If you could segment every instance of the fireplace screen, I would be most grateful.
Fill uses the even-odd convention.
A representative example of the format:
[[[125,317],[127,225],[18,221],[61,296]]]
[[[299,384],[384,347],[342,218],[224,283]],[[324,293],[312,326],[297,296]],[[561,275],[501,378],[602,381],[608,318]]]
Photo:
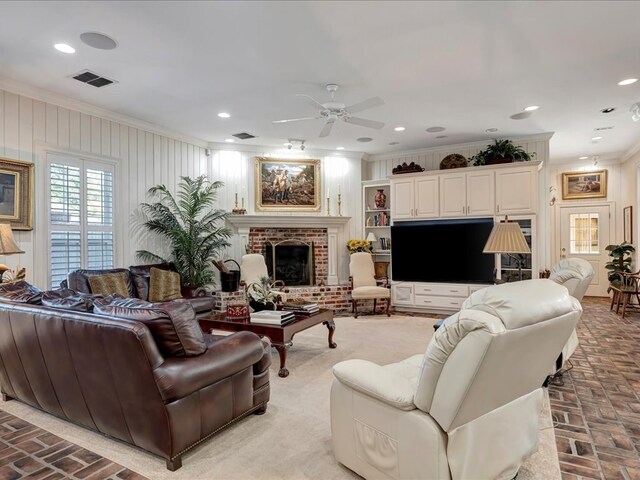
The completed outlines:
[[[266,260],[269,276],[274,280],[282,280],[286,286],[313,286],[314,280],[313,242],[309,243],[298,240],[284,240],[280,242],[266,242]]]

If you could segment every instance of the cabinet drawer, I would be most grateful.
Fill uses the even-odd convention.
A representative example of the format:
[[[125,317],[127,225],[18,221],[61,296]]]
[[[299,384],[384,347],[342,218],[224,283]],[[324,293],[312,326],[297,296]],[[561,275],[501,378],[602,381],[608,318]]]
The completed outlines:
[[[466,298],[469,294],[469,287],[465,285],[454,285],[416,284],[414,288],[414,293],[417,295],[450,296],[457,297],[462,297]]]
[[[461,297],[438,297],[426,295],[415,295],[414,300],[416,306],[439,308],[450,310],[459,310],[461,307],[465,299]]]

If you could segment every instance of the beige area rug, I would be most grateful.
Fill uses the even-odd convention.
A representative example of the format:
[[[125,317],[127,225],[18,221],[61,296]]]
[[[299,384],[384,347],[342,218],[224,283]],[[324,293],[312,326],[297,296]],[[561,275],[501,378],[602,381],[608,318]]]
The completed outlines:
[[[174,473],[166,471],[164,460],[63,421],[14,401],[0,404],[0,408],[76,444],[88,449],[153,480],[236,479],[346,479],[361,478],[336,462],[332,453],[329,412],[330,385],[333,379],[331,368],[337,362],[352,358],[362,358],[381,364],[393,363],[424,350],[433,333],[433,324],[436,320],[398,315],[388,318],[384,316],[342,317],[335,319],[337,349],[327,348],[327,328],[320,325],[296,335],[286,363],[291,375],[285,379],[277,377],[278,356],[274,349],[271,371],[271,399],[266,415],[245,418],[183,457],[183,467]],[[544,400],[539,451],[528,460],[519,473],[518,480],[549,480],[561,478],[548,400]]]

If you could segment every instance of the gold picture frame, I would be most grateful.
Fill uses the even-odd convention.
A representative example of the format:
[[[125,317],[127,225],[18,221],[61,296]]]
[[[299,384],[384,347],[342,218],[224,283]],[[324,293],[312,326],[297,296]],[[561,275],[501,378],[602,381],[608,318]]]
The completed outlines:
[[[600,170],[596,171],[566,172],[562,173],[562,200],[582,199],[607,198],[607,170]]]
[[[2,158],[0,158],[0,222],[10,224],[13,230],[33,230],[33,209],[34,165],[30,163]]]
[[[280,211],[319,212],[321,208],[321,189],[320,160],[314,159],[277,159],[265,157],[256,157],[255,166],[255,187],[256,211]]]

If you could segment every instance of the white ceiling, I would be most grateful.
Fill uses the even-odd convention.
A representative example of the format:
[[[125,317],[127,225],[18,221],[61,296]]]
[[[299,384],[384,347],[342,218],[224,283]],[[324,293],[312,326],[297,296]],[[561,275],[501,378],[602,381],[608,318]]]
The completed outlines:
[[[50,2],[0,2],[0,75],[134,117],[211,142],[219,142],[237,132],[247,131],[258,136],[247,144],[280,146],[289,138],[306,139],[310,148],[332,149],[342,145],[348,150],[384,153],[472,141],[552,132],[551,155],[554,161],[574,160],[581,155],[619,158],[640,142],[640,122],[632,122],[629,107],[640,100],[640,82],[622,88],[616,82],[629,77],[640,78],[640,2],[587,1],[549,2],[327,2],[152,2]],[[294,93],[310,94],[322,102],[329,100],[323,85],[334,82],[341,86],[336,99],[349,105],[379,95],[387,104],[357,115],[387,123],[381,131],[337,122],[330,137],[318,139],[323,120],[274,125],[271,120],[316,115],[316,111]],[[117,40],[120,47],[111,51],[96,50],[81,43],[78,36],[85,31],[104,32]],[[118,84],[98,89],[68,78],[84,68],[117,80]],[[532,103],[542,107],[526,120],[508,118]],[[72,56],[59,53],[51,45],[60,42],[70,43],[78,52]],[[604,139],[593,144],[594,128],[614,126],[600,134]],[[444,133],[426,133],[426,127],[446,126]],[[610,105],[618,110],[606,116],[598,111]],[[233,116],[225,121],[216,116],[222,110]],[[366,144],[355,141],[365,135],[375,140]],[[393,131],[398,124],[407,128],[403,133]],[[485,133],[487,128],[498,128],[498,133]]]

